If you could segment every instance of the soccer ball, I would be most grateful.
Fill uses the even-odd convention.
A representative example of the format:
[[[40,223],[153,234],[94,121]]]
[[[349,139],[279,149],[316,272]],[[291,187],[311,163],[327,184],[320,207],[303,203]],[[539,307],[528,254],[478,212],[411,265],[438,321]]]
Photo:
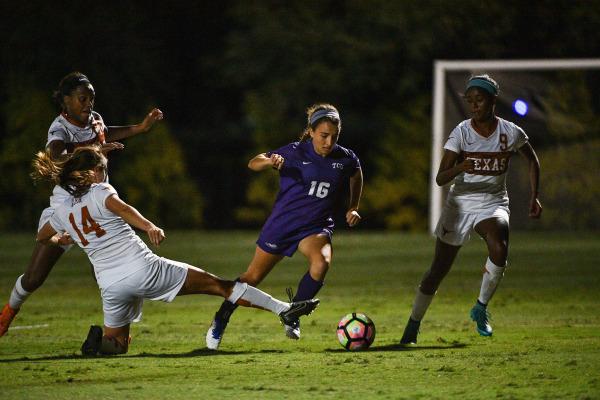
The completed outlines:
[[[337,329],[337,336],[340,343],[346,350],[352,351],[365,350],[372,344],[375,338],[375,326],[372,320],[366,315],[362,313],[350,313],[343,317],[338,324]]]

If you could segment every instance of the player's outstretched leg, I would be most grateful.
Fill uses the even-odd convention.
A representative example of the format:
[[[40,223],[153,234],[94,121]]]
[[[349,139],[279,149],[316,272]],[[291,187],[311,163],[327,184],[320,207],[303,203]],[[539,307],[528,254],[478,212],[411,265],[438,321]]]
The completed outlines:
[[[486,305],[482,304],[482,303],[478,301],[471,310],[470,315],[471,319],[476,322],[476,329],[478,333],[482,336],[492,336],[493,331],[491,326],[489,322],[490,318],[490,314],[487,309]]]

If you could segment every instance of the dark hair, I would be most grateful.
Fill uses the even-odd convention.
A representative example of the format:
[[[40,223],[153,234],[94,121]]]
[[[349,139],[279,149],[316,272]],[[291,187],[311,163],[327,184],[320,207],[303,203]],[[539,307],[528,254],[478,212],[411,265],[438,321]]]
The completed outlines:
[[[80,72],[75,71],[70,73],[61,79],[59,83],[58,87],[54,92],[52,96],[57,105],[62,109],[64,108],[63,99],[64,96],[68,96],[78,87],[84,85],[84,86],[91,85],[91,83],[87,76]]]
[[[321,122],[326,121],[330,122],[337,127],[338,134],[341,132],[341,119],[339,118],[339,113],[335,106],[325,103],[319,103],[311,106],[306,110],[307,116],[307,124],[303,132],[300,136],[300,141],[303,142],[307,140],[310,136],[310,131],[315,129]],[[330,115],[325,115],[315,120],[311,123],[312,116],[317,112],[322,110],[326,110],[338,115],[337,118]]]
[[[81,197],[88,191],[91,185],[95,180],[94,168],[101,166],[106,168],[107,159],[102,153],[99,146],[87,146],[76,148],[73,153],[68,154],[64,160],[53,160],[48,151],[41,151],[37,153],[32,163],[34,170],[31,174],[34,181],[45,180],[50,181],[60,186],[75,197]]]

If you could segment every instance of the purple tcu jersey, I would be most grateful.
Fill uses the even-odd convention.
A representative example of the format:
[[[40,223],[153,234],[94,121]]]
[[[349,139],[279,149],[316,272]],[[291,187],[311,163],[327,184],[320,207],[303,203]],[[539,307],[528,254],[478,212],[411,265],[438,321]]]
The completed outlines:
[[[352,151],[336,144],[331,153],[326,158],[315,152],[312,141],[295,142],[265,154],[269,156],[274,153],[281,155],[285,160],[280,173],[280,188],[271,214],[264,225],[257,243],[260,248],[270,253],[291,256],[297,248],[299,241],[312,234],[322,232],[331,236],[334,225],[333,219],[334,209],[339,194],[343,193],[350,177],[354,175],[360,167],[359,159]]]

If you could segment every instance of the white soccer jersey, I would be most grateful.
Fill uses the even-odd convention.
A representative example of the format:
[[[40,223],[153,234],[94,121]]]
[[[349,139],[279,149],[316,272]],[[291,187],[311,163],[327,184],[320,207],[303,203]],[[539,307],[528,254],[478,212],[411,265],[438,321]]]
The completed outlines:
[[[56,208],[49,222],[57,232],[68,232],[76,243],[85,251],[93,265],[98,285],[102,289],[120,280],[145,267],[159,259],[137,235],[134,231],[123,219],[106,208],[105,203],[107,197],[118,194],[109,183],[92,184],[89,191],[80,198],[71,197]]]
[[[508,197],[506,187],[506,173],[508,169],[510,157],[522,146],[528,141],[528,137],[520,127],[509,121],[499,118],[496,130],[487,138],[477,133],[473,127],[470,119],[461,122],[450,134],[444,148],[460,155],[459,160],[465,159],[473,159],[475,164],[473,173],[462,172],[456,177],[448,195],[448,203],[458,207],[466,211],[479,209],[494,204],[501,204],[508,205]]]
[[[70,122],[62,114],[56,117],[50,126],[48,133],[46,148],[53,141],[58,140],[63,141],[66,147],[65,152],[71,153],[74,148],[96,143],[105,144],[105,136],[107,129],[103,122],[102,117],[97,112],[92,112],[89,123],[84,127],[80,127]],[[54,208],[60,205],[68,198],[69,194],[63,189],[60,186],[56,185],[50,198],[50,207]],[[96,129],[94,125],[98,122],[102,122]]]

